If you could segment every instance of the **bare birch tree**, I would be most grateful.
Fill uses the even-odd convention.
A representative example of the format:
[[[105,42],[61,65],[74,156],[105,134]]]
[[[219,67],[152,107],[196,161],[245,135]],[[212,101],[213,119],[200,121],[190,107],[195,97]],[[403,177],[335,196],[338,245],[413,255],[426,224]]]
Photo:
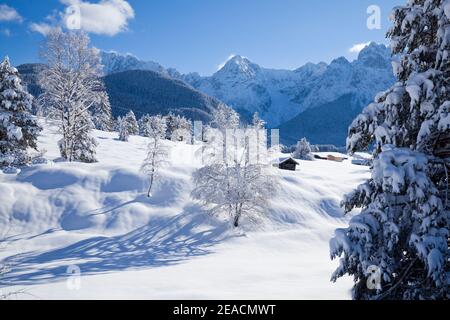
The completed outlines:
[[[89,134],[94,127],[89,109],[102,100],[103,85],[99,78],[101,74],[101,66],[98,50],[89,46],[90,40],[86,33],[79,31],[64,32],[56,28],[49,33],[41,51],[41,55],[48,67],[40,74],[40,84],[45,92],[39,98],[49,116],[60,121],[60,131],[63,137],[59,142],[61,156],[69,161],[95,162],[95,149],[98,142]]]

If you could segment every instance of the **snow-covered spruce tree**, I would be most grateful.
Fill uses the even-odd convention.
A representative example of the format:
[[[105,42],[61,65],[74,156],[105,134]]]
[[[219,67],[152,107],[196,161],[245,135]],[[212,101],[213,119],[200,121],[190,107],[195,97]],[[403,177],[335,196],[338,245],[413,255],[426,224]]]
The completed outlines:
[[[48,67],[40,75],[40,84],[44,92],[40,97],[41,103],[45,108],[49,116],[60,121],[60,130],[63,137],[59,142],[61,156],[69,161],[95,162],[95,151],[97,143],[91,135],[91,131],[94,127],[92,122],[90,110],[100,99],[99,95],[103,92],[103,85],[99,79],[101,72],[100,56],[97,49],[89,47],[90,39],[86,33],[79,31],[64,32],[58,29],[54,29],[47,36],[41,55]]]
[[[128,130],[130,135],[138,135],[139,133],[139,126],[137,120],[133,111],[131,110],[125,115],[124,119],[125,121],[128,125]]]
[[[150,132],[148,130],[148,124],[150,120],[151,116],[149,114],[145,114],[138,120],[139,134],[140,135],[145,137],[149,137],[150,136]]]
[[[195,187],[192,192],[193,198],[200,200],[210,209],[213,214],[220,214],[225,213],[230,217],[234,227],[238,227],[243,216],[252,221],[265,212],[276,189],[276,180],[270,172],[270,166],[257,162],[258,156],[250,153],[259,151],[253,144],[258,144],[257,139],[248,139],[255,135],[251,131],[248,135],[244,129],[239,130],[239,116],[230,108],[222,106],[213,115],[212,124],[216,129],[208,129],[207,136],[208,146],[204,150],[205,166],[195,172],[193,176]]]
[[[0,167],[14,165],[23,165],[29,161],[29,157],[27,151],[28,148],[37,148],[36,141],[39,133],[41,129],[38,125],[35,119],[31,116],[32,100],[32,96],[22,87],[20,77],[17,69],[11,66],[7,56],[0,65]]]
[[[119,134],[119,140],[124,141],[128,141],[129,136],[132,135],[138,135],[140,131],[139,130],[139,126],[135,116],[134,112],[130,110],[126,115],[117,119],[117,122]]]
[[[190,121],[184,117],[179,115],[175,115],[171,112],[165,117],[167,126],[166,136],[166,140],[167,139],[174,141],[188,141],[191,137],[192,126]]]
[[[113,119],[111,107],[108,94],[107,95],[106,91],[101,91],[98,96],[98,101],[94,105],[92,109],[92,120],[94,124],[96,129],[104,131],[113,131]]]
[[[170,112],[169,114],[165,116],[167,129],[166,132],[166,139],[170,140],[172,136],[172,133],[176,130],[178,125],[177,116]]]
[[[295,149],[292,155],[294,158],[303,160],[307,160],[309,161],[314,160],[314,156],[312,154],[312,149],[310,144],[307,140],[306,138],[302,138],[297,144]]]
[[[450,127],[450,58],[450,2],[446,0],[410,0],[407,5],[395,8],[392,15],[393,26],[388,33],[393,53],[399,57],[393,68],[399,80],[393,87],[377,96],[374,103],[370,105],[355,119],[350,128],[347,147],[350,152],[367,149],[374,144],[374,162],[371,179],[342,201],[347,213],[356,208],[362,208],[361,213],[352,219],[348,228],[336,230],[336,238],[331,240],[331,258],[341,257],[339,267],[333,275],[333,281],[345,274],[353,275],[355,282],[353,293],[354,299],[450,299],[449,282],[449,209],[447,168],[450,160],[434,157],[434,147],[436,139],[449,133]],[[371,280],[379,281],[379,286],[371,286]],[[375,269],[378,279],[369,273]]]
[[[153,138],[160,140],[165,138],[167,129],[166,120],[165,118],[160,115],[155,115],[157,116],[151,116],[149,117],[147,122],[146,123],[146,131],[148,135],[148,137]]]
[[[190,121],[186,118],[178,115],[176,125],[176,129],[172,132],[171,136],[171,140],[174,141],[184,141],[188,143],[189,143],[193,140],[191,140],[192,136],[192,126],[191,121]]]
[[[141,167],[141,171],[145,174],[149,176],[149,186],[147,196],[151,198],[151,193],[155,180],[157,177],[159,169],[167,162],[168,154],[168,148],[164,145],[163,140],[165,137],[167,128],[166,123],[166,119],[159,115],[157,116],[149,117],[146,123],[146,130],[150,139],[147,151],[147,155]]]
[[[120,117],[120,115],[117,119],[117,128],[119,135],[119,140],[124,141],[128,141],[130,133],[129,132],[129,127],[128,123],[125,119],[124,117]]]

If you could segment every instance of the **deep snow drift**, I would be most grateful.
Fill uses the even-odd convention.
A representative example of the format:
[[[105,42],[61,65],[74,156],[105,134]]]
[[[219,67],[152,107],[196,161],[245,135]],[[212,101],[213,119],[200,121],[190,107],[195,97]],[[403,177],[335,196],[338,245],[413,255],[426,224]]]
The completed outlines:
[[[39,148],[47,150],[46,157],[50,162],[25,168],[17,175],[0,173],[0,237],[6,239],[1,243],[0,258],[10,271],[0,279],[0,289],[4,293],[21,290],[25,292],[12,297],[23,298],[65,299],[78,298],[92,299],[105,298],[170,299],[338,299],[350,298],[351,279],[344,279],[333,285],[329,280],[338,262],[330,261],[328,243],[335,229],[346,224],[348,217],[343,217],[339,204],[344,194],[352,190],[370,174],[367,168],[352,165],[349,160],[341,163],[319,160],[311,162],[301,161],[297,172],[273,170],[281,178],[281,188],[273,200],[267,216],[257,225],[249,225],[243,220],[243,228],[236,232],[222,219],[207,215],[199,204],[189,197],[192,187],[191,172],[200,166],[199,147],[180,143],[166,142],[171,148],[171,164],[164,169],[150,200],[146,196],[147,179],[138,172],[145,155],[147,138],[131,136],[129,142],[117,141],[117,133],[95,132],[98,143],[98,164],[69,163],[60,161],[56,143],[59,138],[55,127],[47,124],[39,142]],[[70,273],[81,271],[81,277]]]

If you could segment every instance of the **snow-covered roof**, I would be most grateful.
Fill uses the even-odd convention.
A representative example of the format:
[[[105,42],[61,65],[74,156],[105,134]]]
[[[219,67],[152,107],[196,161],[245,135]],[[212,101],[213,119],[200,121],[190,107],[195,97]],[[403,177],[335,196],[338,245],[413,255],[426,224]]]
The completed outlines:
[[[272,164],[280,164],[285,162],[289,160],[290,160],[294,161],[296,164],[299,164],[294,158],[290,157],[279,157],[281,158],[277,158],[273,160],[272,159]]]

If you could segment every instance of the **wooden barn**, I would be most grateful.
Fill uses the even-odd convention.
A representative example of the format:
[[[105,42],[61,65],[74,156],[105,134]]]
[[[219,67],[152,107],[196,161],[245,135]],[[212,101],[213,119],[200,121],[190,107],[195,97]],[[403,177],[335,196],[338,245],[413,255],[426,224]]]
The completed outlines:
[[[347,158],[335,156],[333,155],[328,155],[327,158],[327,160],[337,162],[344,162],[342,161],[347,160]]]
[[[445,159],[446,158],[450,158],[450,131],[446,133],[441,135],[437,138],[434,148],[434,155],[437,157]]]
[[[286,158],[281,158],[274,162],[274,166],[276,166],[280,169],[283,170],[296,171],[296,167],[300,164],[297,161],[290,157]]]

